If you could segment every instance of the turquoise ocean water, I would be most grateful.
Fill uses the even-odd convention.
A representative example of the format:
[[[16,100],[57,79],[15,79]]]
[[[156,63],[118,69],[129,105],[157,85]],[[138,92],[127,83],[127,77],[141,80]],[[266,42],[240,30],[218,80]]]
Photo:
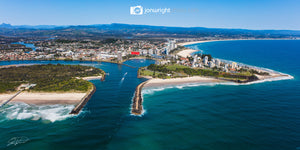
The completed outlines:
[[[130,107],[135,88],[144,79],[137,79],[137,68],[108,63],[69,61],[20,61],[0,62],[1,65],[24,63],[56,63],[89,65],[103,69],[109,74],[104,82],[96,80],[91,81],[96,85],[97,90],[83,110],[78,116],[71,116],[67,114],[73,107],[68,105],[40,106],[32,106],[24,104],[12,104],[0,109],[0,149],[46,149],[109,149],[113,150],[120,149],[131,149],[135,150],[146,149],[218,149],[275,150],[300,149],[300,83],[299,79],[300,73],[299,67],[300,63],[300,41],[292,40],[254,40],[252,41],[223,41],[189,45],[188,47],[201,50],[218,58],[226,59],[266,68],[292,75],[295,79],[289,80],[284,80],[245,85],[194,84],[166,87],[149,88],[143,90],[145,113],[141,116],[130,116]],[[155,62],[151,60],[130,60],[125,63],[136,67],[148,65]]]

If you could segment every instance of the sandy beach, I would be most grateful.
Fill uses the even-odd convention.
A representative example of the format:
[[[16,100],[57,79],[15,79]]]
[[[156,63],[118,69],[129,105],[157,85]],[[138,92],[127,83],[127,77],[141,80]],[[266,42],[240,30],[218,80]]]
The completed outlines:
[[[224,40],[205,40],[203,41],[199,41],[187,42],[181,43],[177,43],[177,45],[183,46],[188,45],[200,43],[210,42],[217,41],[226,41]],[[232,39],[227,39],[230,40]]]
[[[187,58],[189,56],[190,57],[192,53],[199,51],[197,50],[190,49],[186,49],[184,50],[183,50],[177,53],[178,56],[179,54],[179,56]]]
[[[189,55],[189,57],[192,56],[191,54],[198,51],[199,50],[190,49],[187,49],[183,50],[177,53],[178,56],[179,54],[179,56],[187,58]],[[222,41],[231,40],[235,40],[233,39],[228,39],[224,40],[211,40],[199,41],[187,42],[181,43],[177,43],[177,45],[183,46],[188,45],[200,43],[210,42],[217,41]]]
[[[99,80],[103,77],[101,76],[90,76],[88,77],[84,77],[81,79],[86,80],[94,80],[99,79]]]
[[[87,94],[85,93],[53,93],[39,92],[22,92],[11,101],[12,102],[23,102],[29,104],[40,104],[38,105],[47,104],[75,104],[79,103],[82,98]],[[12,94],[0,94],[0,103],[4,102],[5,101],[14,95],[14,93],[10,93]]]
[[[193,77],[178,78],[164,79],[151,79],[146,83],[144,87],[152,87],[159,86],[176,85],[192,83],[201,83],[224,82],[229,82],[223,80],[211,78],[205,77],[195,76]]]

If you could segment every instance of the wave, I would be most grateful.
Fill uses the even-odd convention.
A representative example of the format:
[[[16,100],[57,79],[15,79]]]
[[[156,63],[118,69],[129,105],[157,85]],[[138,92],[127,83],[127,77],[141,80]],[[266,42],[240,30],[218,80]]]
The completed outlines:
[[[155,92],[162,91],[168,89],[176,88],[178,89],[182,89],[186,87],[190,87],[205,86],[213,86],[220,85],[239,86],[255,84],[266,82],[269,82],[283,80],[287,80],[294,79],[294,77],[290,75],[285,74],[283,74],[287,76],[284,76],[271,78],[260,80],[255,81],[246,83],[242,83],[228,82],[216,82],[198,83],[186,83],[178,85],[169,85],[154,87],[145,87],[142,91],[142,95],[150,95],[154,93]]]
[[[265,82],[269,82],[283,80],[287,80],[294,79],[294,77],[290,75],[285,74],[283,74],[287,76],[285,76],[277,77],[265,79],[255,81],[246,83],[239,84],[242,85],[247,85],[261,83]]]
[[[19,144],[21,144],[25,143],[29,141],[29,138],[24,136],[20,137],[15,137],[11,138],[8,142],[7,147],[12,145],[15,146]]]
[[[146,113],[146,111],[143,107],[142,113],[139,115],[135,115],[131,113],[131,108],[130,111],[130,116],[141,117],[143,117]]]
[[[133,100],[135,95],[134,93],[131,99],[132,101],[132,102],[130,106],[130,110],[129,108],[130,112],[129,111],[131,117],[132,116],[140,117],[144,116],[146,114],[146,110],[144,108],[142,104],[143,109],[141,114],[139,115],[135,115],[131,113],[132,111]],[[142,96],[143,98],[143,95]]]
[[[154,93],[155,92],[162,91],[168,89],[176,88],[178,89],[182,89],[186,87],[191,87],[204,86],[208,86],[225,85],[239,85],[238,83],[232,82],[208,82],[204,83],[186,83],[178,85],[169,85],[154,87],[147,87],[142,90],[142,95],[150,95]]]
[[[52,105],[41,105],[43,106],[35,105],[30,105],[23,103],[12,103],[14,104],[10,104],[5,107],[0,109],[1,115],[0,113],[0,117],[1,121],[8,120],[43,120],[52,122],[64,120],[68,118],[76,116],[77,115],[72,115],[68,113],[75,107],[72,105],[58,105],[60,104]]]

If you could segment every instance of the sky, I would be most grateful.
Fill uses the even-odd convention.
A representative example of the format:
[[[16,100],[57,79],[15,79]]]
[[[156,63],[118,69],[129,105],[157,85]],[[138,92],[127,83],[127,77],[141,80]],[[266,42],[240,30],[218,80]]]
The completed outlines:
[[[79,25],[102,24],[119,23],[163,26],[192,27],[225,28],[260,29],[277,29],[300,30],[300,0],[0,0],[0,23],[8,23],[14,25]],[[164,14],[157,12],[152,12],[140,15],[131,15],[129,9],[134,6],[142,6],[144,11],[153,9],[164,8],[171,10]]]

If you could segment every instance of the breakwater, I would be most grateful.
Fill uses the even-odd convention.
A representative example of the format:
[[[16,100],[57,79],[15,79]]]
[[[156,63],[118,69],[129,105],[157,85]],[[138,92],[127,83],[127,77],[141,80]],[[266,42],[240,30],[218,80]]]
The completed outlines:
[[[105,81],[106,74],[105,72],[102,76],[101,81]]]
[[[142,90],[143,86],[150,80],[143,82],[136,87],[135,94],[133,100],[132,108],[131,113],[135,115],[141,115],[143,112],[143,108],[142,104],[143,100],[141,92],[142,92]]]
[[[94,84],[93,83],[93,87],[81,100],[69,114],[78,114],[81,110],[86,104],[95,92],[96,90],[96,88]]]

